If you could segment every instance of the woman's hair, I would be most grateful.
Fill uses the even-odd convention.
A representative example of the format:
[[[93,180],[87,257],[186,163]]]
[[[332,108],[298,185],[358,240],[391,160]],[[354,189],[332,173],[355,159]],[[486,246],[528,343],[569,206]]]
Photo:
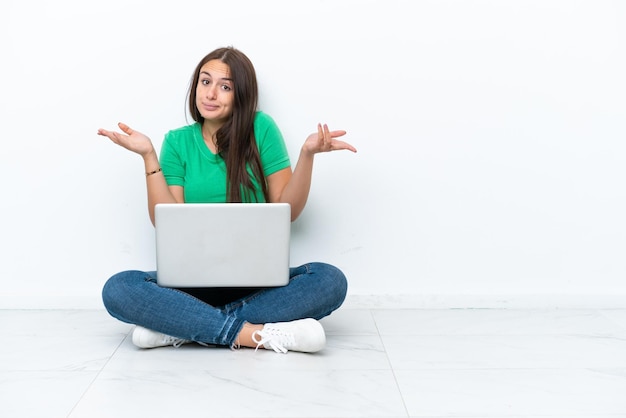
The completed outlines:
[[[227,169],[227,198],[229,202],[243,202],[243,196],[253,201],[260,201],[255,192],[251,175],[255,178],[262,190],[265,200],[269,201],[267,186],[254,134],[254,123],[258,101],[258,87],[254,66],[247,56],[240,51],[232,47],[226,47],[217,49],[207,55],[198,63],[189,86],[188,97],[189,113],[195,121],[201,124],[205,122],[196,105],[196,91],[202,66],[212,60],[219,60],[229,66],[233,87],[234,94],[233,109],[230,117],[216,133],[216,144],[219,153],[225,161]],[[249,166],[251,173],[247,170]]]

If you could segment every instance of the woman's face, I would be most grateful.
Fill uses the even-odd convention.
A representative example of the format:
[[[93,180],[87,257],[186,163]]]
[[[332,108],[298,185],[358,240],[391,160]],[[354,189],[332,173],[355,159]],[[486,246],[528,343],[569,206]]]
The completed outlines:
[[[224,123],[232,114],[234,98],[233,82],[230,75],[230,69],[228,65],[219,60],[211,60],[202,66],[200,70],[199,79],[196,88],[196,105],[201,116],[207,121],[211,122]]]

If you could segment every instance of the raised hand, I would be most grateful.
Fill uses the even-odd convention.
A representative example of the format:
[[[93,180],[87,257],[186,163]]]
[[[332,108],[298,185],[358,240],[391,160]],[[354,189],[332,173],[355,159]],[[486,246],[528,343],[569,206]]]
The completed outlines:
[[[344,135],[347,133],[343,130],[330,131],[327,125],[318,124],[318,131],[308,136],[303,146],[303,150],[311,154],[334,151],[337,150],[349,150],[356,153],[356,149],[351,145],[346,142],[335,139]]]
[[[125,148],[142,156],[146,156],[155,150],[151,141],[146,135],[134,130],[124,123],[118,123],[119,128],[125,133],[123,134],[118,132],[110,131],[103,129],[98,129],[98,135],[105,136],[109,138],[113,142]]]

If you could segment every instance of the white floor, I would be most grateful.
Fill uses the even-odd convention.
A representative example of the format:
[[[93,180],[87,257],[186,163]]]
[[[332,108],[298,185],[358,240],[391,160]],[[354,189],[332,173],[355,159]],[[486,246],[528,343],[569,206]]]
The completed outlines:
[[[4,343],[0,347],[0,417],[15,418],[40,417],[105,418],[194,416],[201,417],[383,417],[626,417],[626,310],[377,310],[343,309],[322,321],[328,333],[327,349],[317,354],[290,353],[283,355],[266,350],[207,348],[198,345],[142,350],[133,347],[128,337],[132,327],[114,320],[101,310],[0,310],[0,331]]]

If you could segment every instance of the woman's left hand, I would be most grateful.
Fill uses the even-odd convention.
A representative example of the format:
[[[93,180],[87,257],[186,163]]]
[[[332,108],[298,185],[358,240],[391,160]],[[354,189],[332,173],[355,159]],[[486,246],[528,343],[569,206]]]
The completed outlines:
[[[357,151],[354,147],[346,142],[335,139],[344,135],[347,133],[343,130],[330,131],[327,125],[318,124],[318,132],[308,136],[303,146],[303,151],[313,154],[338,150],[349,150],[353,152]]]

